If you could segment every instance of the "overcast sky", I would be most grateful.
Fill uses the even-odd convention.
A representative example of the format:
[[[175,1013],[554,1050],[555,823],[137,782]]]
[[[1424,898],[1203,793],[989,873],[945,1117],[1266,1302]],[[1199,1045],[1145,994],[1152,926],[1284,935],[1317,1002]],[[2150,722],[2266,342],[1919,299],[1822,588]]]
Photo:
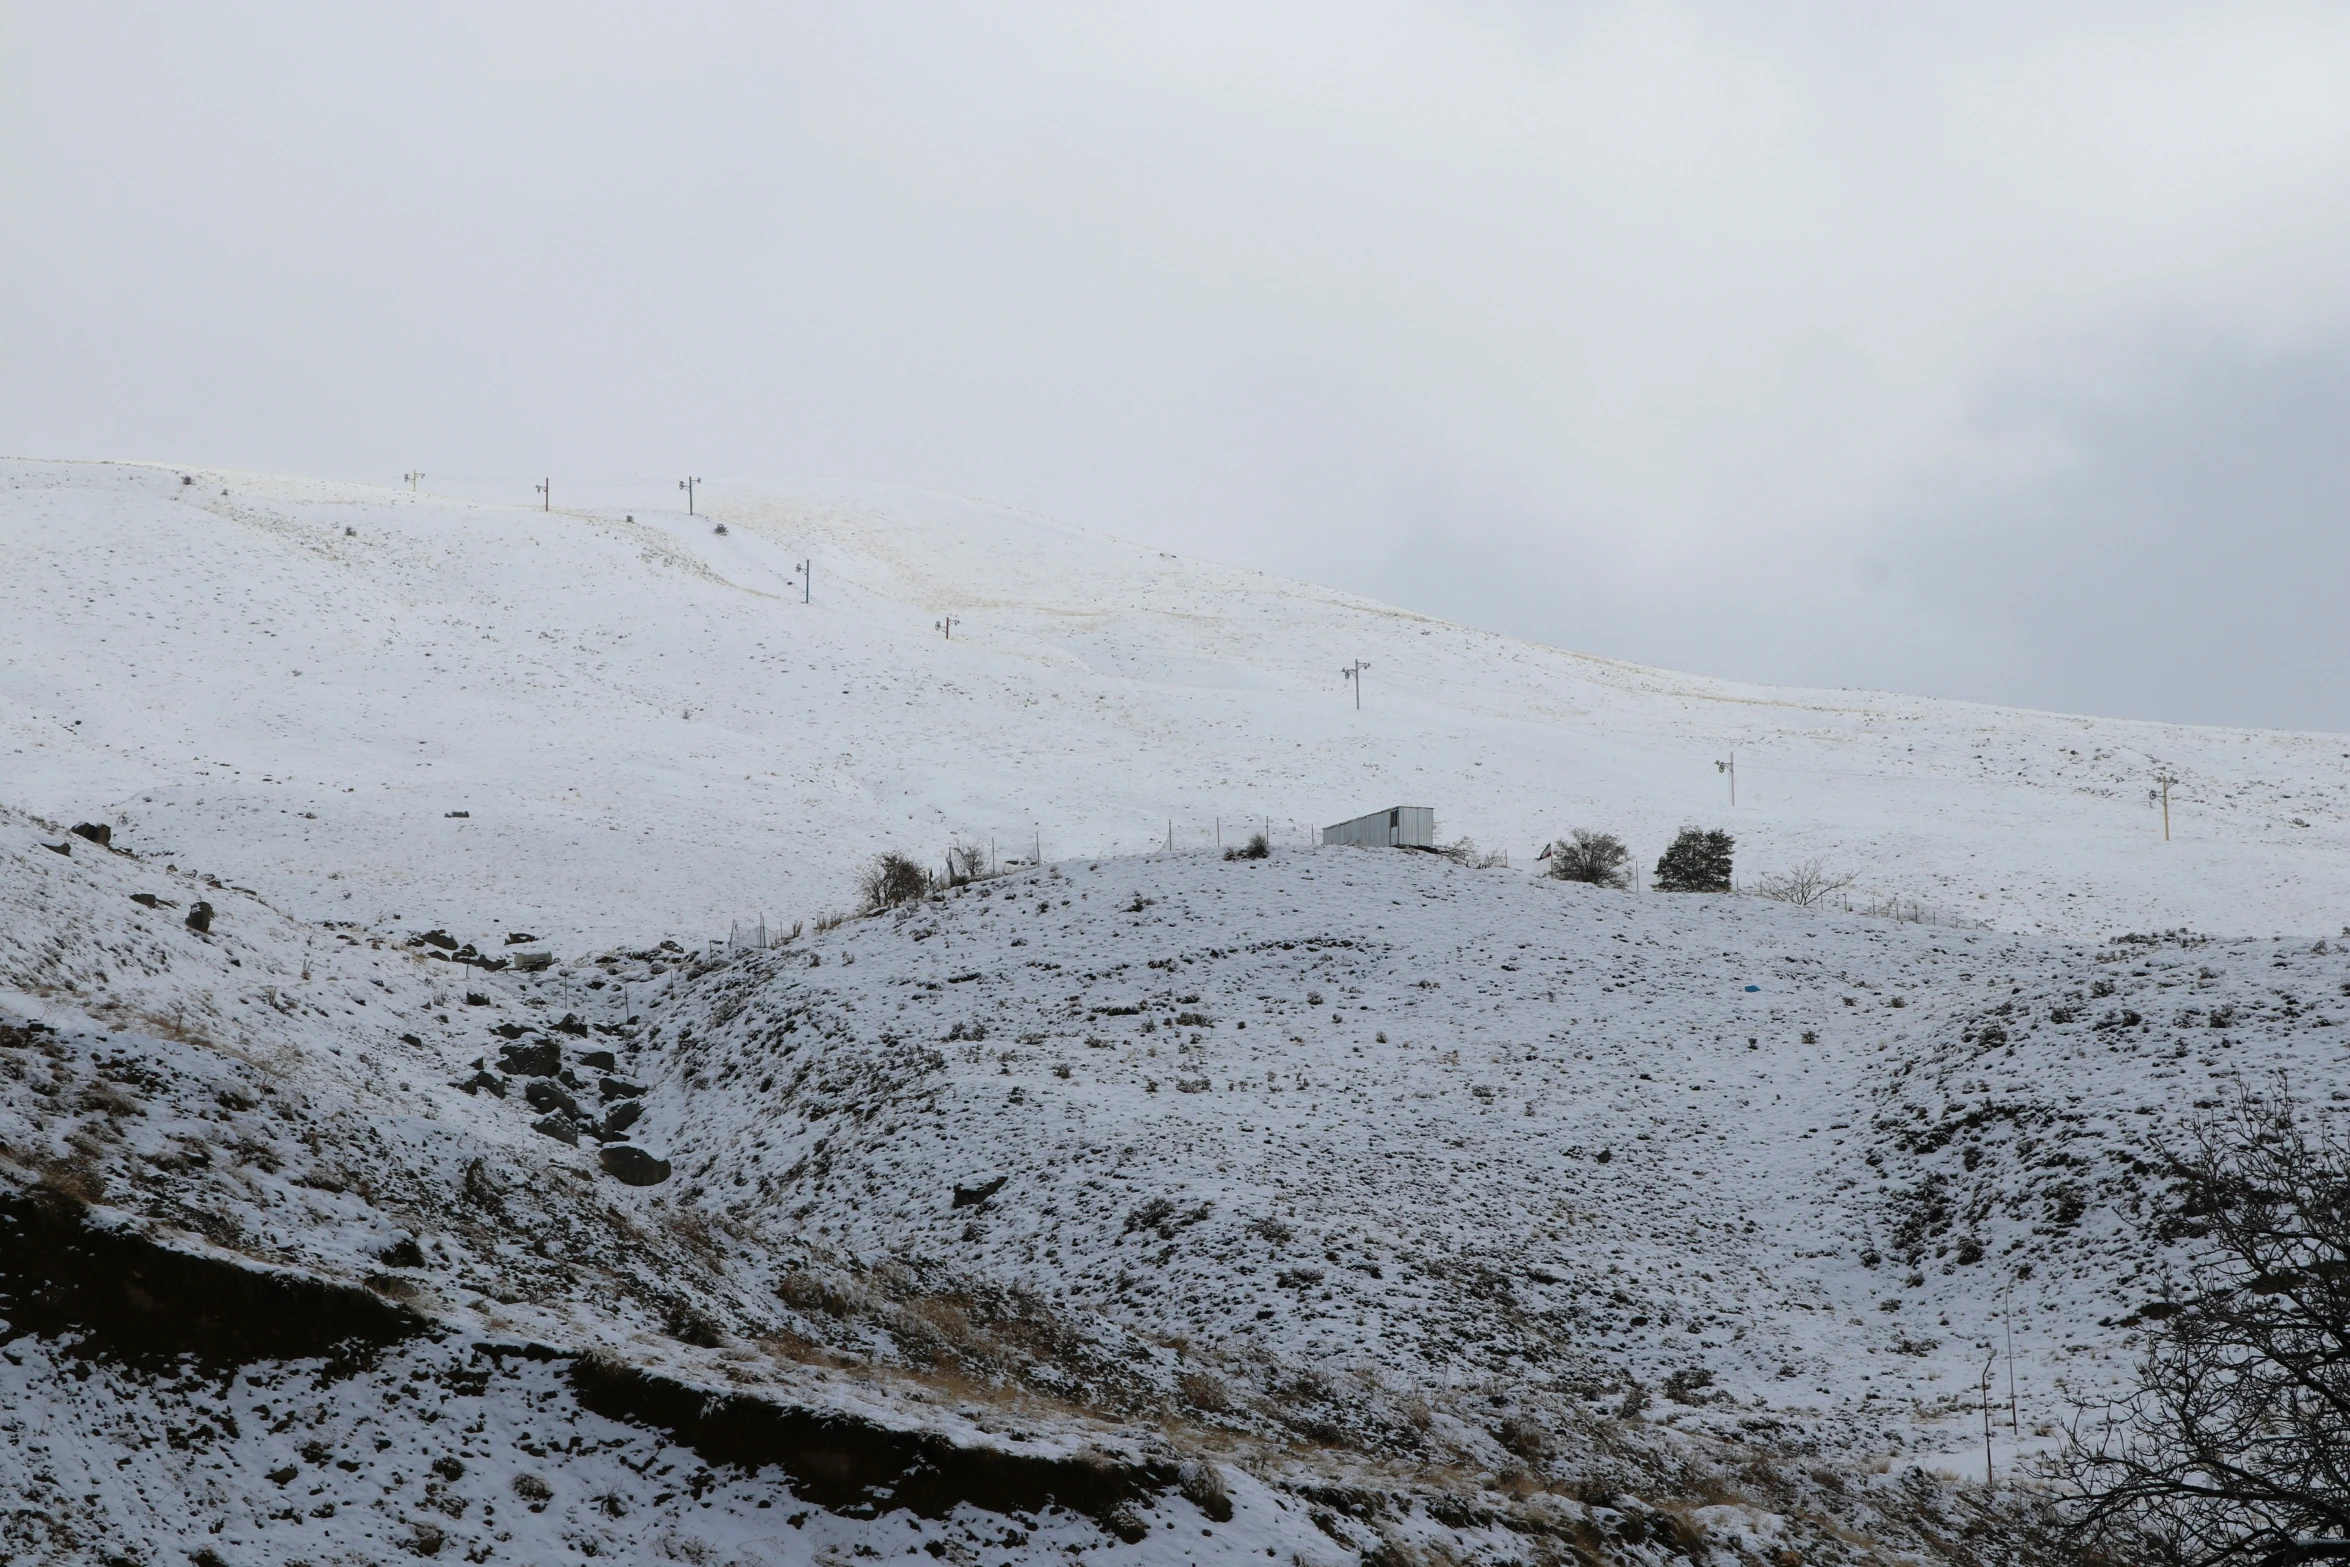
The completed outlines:
[[[2223,723],[2350,730],[2350,8],[2339,5],[1333,4],[1030,5],[0,4],[0,449],[16,455],[145,457],[389,481],[406,469],[515,485],[703,473],[716,484],[863,477],[980,495],[1197,553],[1303,576],[1558,645],[1713,673]]]

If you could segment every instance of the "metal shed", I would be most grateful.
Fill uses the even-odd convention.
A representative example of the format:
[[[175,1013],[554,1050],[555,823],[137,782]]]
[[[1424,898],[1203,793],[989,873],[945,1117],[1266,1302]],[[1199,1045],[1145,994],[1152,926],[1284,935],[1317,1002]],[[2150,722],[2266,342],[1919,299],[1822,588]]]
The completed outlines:
[[[1367,815],[1323,829],[1321,841],[1324,845],[1430,848],[1436,847],[1434,811],[1432,807],[1399,806]]]

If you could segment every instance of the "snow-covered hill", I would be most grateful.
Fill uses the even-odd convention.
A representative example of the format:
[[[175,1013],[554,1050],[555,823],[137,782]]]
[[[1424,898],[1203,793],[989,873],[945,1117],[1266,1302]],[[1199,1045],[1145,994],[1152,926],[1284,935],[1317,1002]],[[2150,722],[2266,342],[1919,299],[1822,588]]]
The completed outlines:
[[[2350,959],[2320,943],[2137,941],[2092,948],[1715,898],[1586,890],[1389,851],[1281,849],[1262,861],[1187,852],[1031,869],[755,953],[646,946],[529,974],[453,941],[305,925],[253,896],[12,818],[0,846],[0,985],[0,1152],[14,1548],[101,1540],[149,1555],[214,1525],[222,1559],[288,1561],[431,1544],[492,1561],[547,1548],[755,1561],[912,1544],[974,1562],[995,1546],[1336,1562],[1382,1546],[1521,1560],[1528,1535],[1646,1560],[1704,1540],[1735,1555],[1863,1556],[1838,1530],[1941,1554],[1965,1533],[1939,1480],[1976,1462],[1981,1359],[2013,1334],[2020,1429],[1996,1434],[2000,1469],[2048,1438],[2068,1399],[2118,1387],[2160,1264],[2126,1224],[2150,1142],[2239,1085],[2343,1082]],[[119,1298],[123,1278],[194,1303],[164,1326]]]
[[[144,853],[236,874],[306,918],[541,931],[568,951],[666,934],[694,941],[761,914],[783,922],[843,902],[852,868],[885,844],[930,857],[967,835],[1016,860],[1198,847],[1268,820],[1278,842],[1307,843],[1318,825],[1398,802],[1435,805],[1443,829],[1525,857],[1575,824],[1619,831],[1647,861],[1685,821],[1731,826],[1747,879],[1815,854],[1860,874],[1855,907],[1896,898],[2005,930],[2077,936],[2165,928],[2314,936],[2342,928],[2350,843],[2343,737],[2116,722],[1870,693],[1781,690],[1673,674],[1517,642],[1323,589],[1173,556],[995,506],[884,489],[714,495],[726,532],[678,513],[537,511],[348,485],[140,465],[10,461],[0,468],[0,798],[62,819],[110,819]],[[2148,797],[2170,775],[2172,842]],[[1368,661],[1359,713],[1339,668]],[[1736,756],[1736,810],[1714,763]]]
[[[1868,694],[1766,691],[1574,656],[944,498],[880,490],[730,499],[721,518],[528,511],[378,490],[143,466],[14,462],[0,478],[0,1320],[0,1547],[28,1559],[310,1563],[417,1555],[793,1563],[921,1553],[969,1567],[1080,1554],[1135,1561],[1412,1562],[2058,1560],[2030,1491],[1980,1492],[1985,1361],[2016,1414],[1991,1434],[1997,1473],[2049,1443],[2070,1400],[2122,1387],[2171,1256],[2142,1237],[2154,1146],[2224,1099],[2285,1081],[2320,1115],[2350,1107],[2341,738],[2121,724]],[[1687,820],[1732,827],[1748,879],[1810,856],[1859,873],[1854,910],[1562,885],[1525,874],[1535,845],[1578,824],[1622,831],[1646,860]],[[840,909],[875,849],[936,853],[958,837],[1037,864],[758,949],[712,942],[731,922]],[[1516,864],[1313,846],[1315,824],[1408,800]],[[1222,857],[1225,838],[1270,824],[1269,856]],[[1370,661],[1360,712],[1337,667]],[[2172,782],[2172,842],[2145,796]],[[1712,763],[1737,751],[1737,808]]]

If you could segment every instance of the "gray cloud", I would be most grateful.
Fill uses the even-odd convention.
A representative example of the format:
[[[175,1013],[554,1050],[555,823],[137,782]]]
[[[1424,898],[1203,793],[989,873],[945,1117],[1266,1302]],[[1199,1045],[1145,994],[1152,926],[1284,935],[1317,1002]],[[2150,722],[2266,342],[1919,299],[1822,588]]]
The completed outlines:
[[[19,453],[156,456],[387,479],[410,466],[516,490],[694,470],[736,482],[856,475],[981,494],[1197,551],[1321,578],[1555,642],[1713,671],[2238,722],[2350,727],[2321,599],[2349,490],[2335,447],[2350,347],[2350,16],[2322,6],[1970,8],[1937,15],[1859,6],[602,7],[523,4],[355,12],[294,6],[10,8],[0,108],[10,226],[0,256],[0,430]]]

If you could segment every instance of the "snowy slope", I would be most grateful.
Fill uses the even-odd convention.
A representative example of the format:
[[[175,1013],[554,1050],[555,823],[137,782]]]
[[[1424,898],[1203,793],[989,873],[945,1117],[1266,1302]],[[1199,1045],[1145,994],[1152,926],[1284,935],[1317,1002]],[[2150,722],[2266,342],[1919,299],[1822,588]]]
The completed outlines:
[[[2015,1328],[2021,1406],[2038,1423],[2128,1368],[2127,1334],[2100,1329],[2157,1295],[2112,1206],[2133,1199],[2148,1143],[2239,1085],[2350,1083],[2350,961],[2297,945],[2079,947],[1799,911],[1754,900],[1631,894],[1539,883],[1408,854],[1335,849],[1232,862],[1196,854],[1084,863],[1011,878],[699,978],[652,1032],[670,1069],[648,1101],[690,1192],[747,1221],[777,1212],[857,1264],[971,1267],[1182,1349],[1164,1355],[1169,1378],[1191,1365],[1271,1421],[1414,1446],[1409,1410],[1438,1390],[1538,1399],[1560,1419],[1693,1372],[1712,1390],[1686,1407],[1828,1420],[1841,1442],[1951,1447],[1980,1437],[1951,1399],[1974,1382],[1986,1343]],[[983,1204],[953,1199],[1001,1180]]]
[[[1186,852],[1029,870],[762,952],[613,951],[538,975],[462,964],[429,944],[301,924],[252,896],[10,819],[0,849],[0,981],[14,1025],[0,1040],[0,1186],[88,1203],[95,1221],[201,1257],[369,1291],[415,1315],[415,1330],[340,1370],[293,1352],[241,1362],[267,1422],[220,1421],[217,1377],[103,1362],[96,1380],[57,1376],[87,1350],[20,1320],[5,1370],[18,1519],[156,1548],[195,1510],[257,1561],[439,1538],[498,1559],[538,1546],[662,1538],[761,1561],[893,1540],[967,1554],[1016,1533],[1028,1547],[1342,1561],[1386,1538],[1507,1561],[1529,1528],[1646,1553],[1670,1504],[1720,1546],[1790,1540],[1830,1560],[1826,1518],[1923,1549],[1938,1538],[1896,1476],[1964,1471],[1981,1433],[1970,1394],[1985,1351],[2014,1331],[2022,1432],[1998,1435],[1997,1464],[2044,1444],[2067,1399],[2117,1387],[2160,1267],[2122,1223],[2148,1145],[2236,1084],[2344,1082],[2350,960],[2313,942],[2069,944],[1801,911],[1753,900],[1593,891],[1378,850],[1283,850],[1260,862]],[[607,1365],[965,1450],[1160,1475],[1125,1517],[978,1497],[927,1510],[876,1491],[822,1495],[822,1472],[740,1462],[613,1391]],[[529,1092],[557,1084],[594,1110],[605,1075],[646,1108],[625,1136],[675,1169],[650,1188],[606,1176],[595,1144],[546,1136]],[[1219,1523],[1171,1482],[1205,1455],[1236,1509]],[[217,908],[209,934],[179,922],[197,897]],[[562,1078],[515,1056],[551,1044]]]
[[[1269,821],[1279,842],[1307,842],[1316,825],[1395,802],[1434,804],[1444,829],[1526,857],[1574,824],[1618,830],[1645,862],[1687,820],[1731,825],[1747,878],[1814,854],[1861,874],[1856,905],[1896,897],[2007,930],[2076,935],[2168,928],[2317,935],[2342,927],[2347,818],[2342,737],[2115,722],[1869,693],[1780,690],[1667,673],[1516,642],[1323,589],[1177,557],[975,501],[880,489],[717,495],[727,534],[681,514],[545,512],[364,487],[138,465],[10,461],[0,473],[0,794],[63,820],[105,817],[159,857],[237,874],[305,917],[552,934],[566,952],[667,934],[694,941],[761,914],[784,921],[845,902],[852,868],[884,844],[932,856],[961,834],[1056,858],[1211,844],[1218,829]],[[2171,774],[2174,841],[2164,843],[2148,789]],[[1359,714],[1337,670],[1358,657],[1370,663]],[[1713,763],[1736,751],[1736,811]],[[800,603],[799,561],[814,561],[813,602]]]
[[[2155,1145],[2228,1096],[2285,1079],[2322,1115],[2350,1106],[2350,957],[2343,950],[2341,739],[2111,723],[1878,695],[1760,690],[1574,656],[949,498],[875,490],[729,499],[708,519],[544,512],[324,484],[143,466],[15,462],[0,479],[0,1245],[0,1543],[33,1559],[381,1560],[385,1554],[800,1562],[913,1552],[970,1565],[1097,1551],[1131,1561],[1580,1560],[2046,1560],[2030,1493],[1975,1494],[1985,1357],[2021,1416],[1992,1441],[1999,1472],[2048,1444],[2069,1401],[2122,1387],[2173,1253],[2136,1238]],[[1621,830],[1646,860],[1684,820],[1731,825],[1747,877],[1817,854],[1946,922],[1561,885],[1525,875],[1533,846],[1577,824]],[[731,921],[839,909],[875,848],[936,852],[959,836],[1051,862],[756,951],[711,945]],[[1313,824],[1404,800],[1517,857],[1515,870],[1310,844]],[[1226,838],[1270,818],[1270,858],[1219,857]],[[2145,784],[2174,776],[2168,845]],[[1371,661],[1359,714],[1335,668]],[[1710,762],[1737,748],[1737,811]]]

